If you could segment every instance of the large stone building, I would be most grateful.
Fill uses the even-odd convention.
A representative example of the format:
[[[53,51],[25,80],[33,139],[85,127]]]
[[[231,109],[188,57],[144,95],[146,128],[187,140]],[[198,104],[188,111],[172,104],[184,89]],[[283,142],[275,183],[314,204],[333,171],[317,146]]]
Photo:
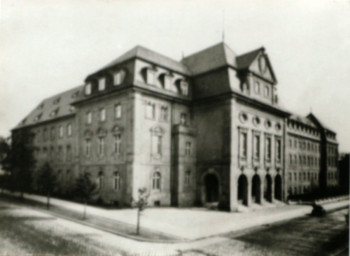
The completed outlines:
[[[87,76],[84,85],[43,100],[13,131],[13,137],[18,130],[28,128],[35,134],[34,141],[37,166],[46,161],[51,162],[59,177],[60,191],[70,193],[75,177],[82,172],[90,172],[98,185],[99,197],[104,201],[128,206],[140,187],[146,187],[150,193],[151,205],[191,206],[217,202],[221,208],[235,211],[240,203],[249,206],[255,203],[261,204],[286,199],[288,195],[304,193],[320,186],[324,187],[336,185],[338,176],[336,167],[337,145],[335,132],[324,126],[313,114],[303,117],[292,114],[278,105],[277,81],[267,54],[264,47],[242,55],[237,55],[223,42],[176,61],[140,46],[135,47],[96,72]]]

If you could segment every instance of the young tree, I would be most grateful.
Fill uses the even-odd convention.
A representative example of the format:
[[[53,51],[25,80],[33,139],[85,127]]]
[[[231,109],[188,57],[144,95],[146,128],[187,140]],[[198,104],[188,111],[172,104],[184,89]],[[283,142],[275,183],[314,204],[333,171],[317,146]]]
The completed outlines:
[[[140,233],[140,216],[142,211],[147,207],[148,203],[148,199],[149,195],[146,188],[140,188],[138,191],[138,199],[136,202],[134,199],[134,204],[137,208],[137,221],[136,234],[139,235]]]
[[[21,129],[13,132],[12,136],[12,140],[11,149],[9,153],[8,159],[8,163],[7,168],[11,175],[11,185],[12,189],[20,192],[21,199],[23,197],[23,193],[31,190],[32,182],[32,173],[35,166],[35,159],[33,154],[34,150],[32,140],[33,142],[34,134],[27,129]]]
[[[88,203],[88,202],[91,198],[96,192],[96,183],[92,182],[90,177],[90,173],[86,172],[80,174],[76,181],[75,188],[75,194],[80,198],[83,200],[84,204],[83,219],[86,219],[86,207]]]
[[[37,180],[36,180],[38,191],[47,195],[47,207],[49,210],[50,206],[50,197],[52,194],[54,190],[57,183],[57,178],[52,168],[49,163],[45,163],[38,171]]]

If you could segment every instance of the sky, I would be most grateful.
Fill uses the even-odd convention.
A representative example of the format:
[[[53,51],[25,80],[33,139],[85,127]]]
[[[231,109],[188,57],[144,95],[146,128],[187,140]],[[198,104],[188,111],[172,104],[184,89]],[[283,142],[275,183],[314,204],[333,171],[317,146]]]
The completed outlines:
[[[55,1],[33,0],[20,1],[14,0],[0,0],[0,136],[9,136],[11,128],[17,125],[42,99],[82,84],[87,75],[97,70],[136,45],[142,45],[176,60],[222,41],[224,32],[224,41],[238,55],[264,46],[271,62],[278,81],[279,105],[297,114],[306,115],[311,111],[336,132],[340,151],[350,151],[350,100],[350,0],[286,0],[282,1],[278,0],[209,0],[170,0],[166,1],[154,0],[136,0],[132,1],[116,0],[65,0]]]

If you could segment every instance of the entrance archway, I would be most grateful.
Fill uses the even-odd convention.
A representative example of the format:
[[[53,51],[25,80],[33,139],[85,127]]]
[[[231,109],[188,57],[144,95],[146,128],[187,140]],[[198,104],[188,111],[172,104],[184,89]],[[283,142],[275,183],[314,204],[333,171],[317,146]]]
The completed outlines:
[[[265,200],[271,202],[272,200],[272,179],[270,175],[268,174],[266,174],[264,182],[264,196]]]
[[[280,175],[278,175],[280,174],[276,175],[275,180],[275,191],[274,189],[275,194],[274,197],[279,200],[282,200],[282,179]]]
[[[238,201],[244,205],[247,205],[248,203],[248,193],[247,186],[248,188],[248,183],[247,179],[245,175],[241,174],[239,177],[238,182]]]
[[[260,188],[261,184],[259,175],[255,174],[252,179],[252,201],[257,203],[261,203],[260,200]]]
[[[218,202],[219,200],[219,182],[217,177],[213,174],[207,174],[204,179],[205,186],[205,190],[206,202]]]

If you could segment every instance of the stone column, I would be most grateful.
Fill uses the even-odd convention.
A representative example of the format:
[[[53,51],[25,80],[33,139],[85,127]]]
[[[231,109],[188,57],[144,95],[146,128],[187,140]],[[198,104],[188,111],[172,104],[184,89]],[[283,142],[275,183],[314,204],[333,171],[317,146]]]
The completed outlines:
[[[237,211],[238,209],[238,180],[235,174],[234,173],[234,168],[231,164],[230,177],[230,211],[233,212]]]
[[[260,191],[259,198],[260,196],[259,200],[260,204],[263,204],[264,198],[264,178],[261,177],[261,175],[259,175],[260,181],[260,185],[259,189]]]
[[[252,181],[250,177],[249,176],[245,176],[247,177],[247,205],[248,207],[251,206],[252,202]]]

